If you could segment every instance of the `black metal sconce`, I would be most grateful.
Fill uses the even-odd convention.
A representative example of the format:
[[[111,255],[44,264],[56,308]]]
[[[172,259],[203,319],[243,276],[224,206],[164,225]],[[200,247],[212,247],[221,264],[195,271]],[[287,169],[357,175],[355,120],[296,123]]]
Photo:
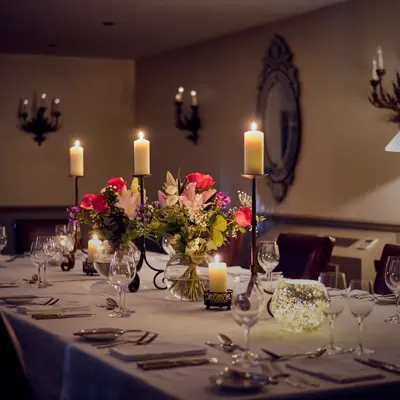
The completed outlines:
[[[192,114],[189,118],[183,114],[183,96],[184,88],[180,87],[176,96],[175,106],[176,106],[175,118],[176,120],[176,128],[181,130],[191,132],[185,137],[189,140],[196,144],[198,140],[199,136],[198,132],[201,126],[200,122],[199,113],[199,106],[197,100],[197,94],[195,91],[191,91],[192,104],[191,105]]]
[[[40,146],[46,139],[46,134],[48,133],[57,131],[60,127],[59,123],[59,119],[61,115],[59,108],[60,98],[54,98],[52,102],[49,117],[46,116],[47,106],[47,97],[46,93],[41,93],[38,107],[37,104],[36,93],[33,97],[32,116],[28,121],[29,111],[28,112],[29,103],[28,99],[20,100],[17,116],[19,122],[18,127],[20,130],[34,135],[33,139]]]
[[[373,65],[372,78],[370,82],[372,87],[372,93],[369,100],[372,105],[378,108],[387,109],[392,110],[395,114],[389,120],[396,123],[400,123],[400,75],[398,71],[396,74],[396,81],[392,81],[393,94],[390,94],[385,91],[383,87],[383,78],[386,72],[384,68],[383,62],[382,49],[379,47],[377,51],[378,59],[378,64],[375,58],[373,59],[372,64]]]

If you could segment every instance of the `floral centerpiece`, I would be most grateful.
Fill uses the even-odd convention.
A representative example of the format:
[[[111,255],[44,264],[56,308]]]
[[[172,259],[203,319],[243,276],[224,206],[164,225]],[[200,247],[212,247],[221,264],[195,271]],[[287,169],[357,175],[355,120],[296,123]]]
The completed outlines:
[[[199,173],[191,173],[182,180],[179,175],[175,178],[168,172],[163,190],[158,193],[158,201],[155,207],[154,218],[159,230],[169,237],[169,241],[177,254],[183,254],[189,261],[186,269],[181,276],[177,277],[170,282],[169,289],[178,297],[193,300],[200,300],[205,290],[204,282],[198,274],[197,266],[205,262],[210,252],[228,243],[229,239],[237,236],[238,232],[245,232],[250,227],[252,214],[251,207],[251,199],[243,193],[239,192],[240,208],[227,208],[231,201],[230,197],[214,188],[215,182],[210,175]],[[169,279],[166,275],[167,285]]]

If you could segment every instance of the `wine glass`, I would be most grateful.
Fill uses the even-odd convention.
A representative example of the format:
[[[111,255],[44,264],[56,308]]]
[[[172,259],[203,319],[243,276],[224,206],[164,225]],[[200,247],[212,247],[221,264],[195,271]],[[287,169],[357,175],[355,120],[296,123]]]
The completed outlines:
[[[248,368],[258,364],[253,353],[250,352],[249,343],[250,330],[257,322],[266,308],[267,299],[259,283],[258,277],[255,274],[242,280],[237,281],[234,290],[232,302],[232,314],[233,318],[238,325],[244,328],[244,333],[245,349],[243,352],[233,356],[232,364],[238,364],[244,368]]]
[[[374,307],[374,299],[372,295],[364,291],[362,285],[362,280],[351,280],[349,286],[347,290],[347,301],[350,312],[356,317],[358,324],[358,346],[353,350],[358,355],[366,355],[373,354],[375,351],[365,348],[362,341],[363,325],[364,319],[370,315]]]
[[[396,297],[396,301],[397,311],[396,315],[389,318],[384,321],[388,323],[399,324],[400,322],[400,257],[389,257],[385,270],[385,280],[386,284]]]
[[[30,258],[34,266],[36,267],[37,271],[37,275],[38,277],[36,283],[36,287],[39,288],[45,287],[45,286],[42,281],[41,272],[41,268],[44,262],[44,254],[43,243],[35,240],[31,245],[30,252]]]
[[[165,236],[163,236],[161,240],[161,244],[163,249],[168,256],[171,257],[175,255],[176,253],[176,251],[175,251],[170,243],[169,238]]]
[[[0,254],[5,247],[6,247],[7,243],[7,238],[5,226],[0,225]]]
[[[48,286],[48,283],[46,273],[48,262],[55,258],[57,253],[56,246],[54,242],[54,238],[51,236],[39,236],[36,238],[36,242],[42,246],[42,252],[41,250],[42,256],[42,265],[43,269],[42,282],[44,286]]]
[[[109,279],[110,283],[116,287],[118,296],[118,309],[114,312],[110,314],[110,317],[115,317],[119,318],[129,316],[130,312],[125,311],[122,297],[130,283],[134,280],[137,271],[136,268],[137,261],[136,263],[134,252],[120,250],[116,250],[110,264],[108,279]]]
[[[339,347],[334,344],[334,323],[336,319],[342,312],[345,306],[345,294],[344,290],[346,286],[344,273],[336,273],[326,272],[320,274],[318,281],[325,286],[329,302],[327,306],[323,308],[323,314],[327,317],[329,324],[329,342],[326,348],[326,355],[336,355],[345,352],[344,349]],[[333,291],[329,289],[335,289]]]
[[[263,268],[267,275],[266,276],[267,285],[269,286],[271,282],[272,275],[271,274],[276,267],[279,263],[280,258],[278,244],[274,241],[261,241],[258,248],[258,252],[257,256],[259,264]]]

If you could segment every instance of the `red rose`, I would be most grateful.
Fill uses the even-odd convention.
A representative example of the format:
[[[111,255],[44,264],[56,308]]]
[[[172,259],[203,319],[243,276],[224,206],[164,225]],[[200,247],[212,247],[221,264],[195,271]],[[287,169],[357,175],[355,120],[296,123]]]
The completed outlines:
[[[97,212],[97,213],[106,211],[109,207],[108,203],[104,195],[102,194],[97,194],[99,195],[95,195],[92,199],[92,206],[95,212]]]
[[[88,210],[92,208],[92,201],[95,196],[94,194],[88,194],[84,195],[80,204],[80,207],[84,209]]]
[[[250,208],[246,207],[243,207],[237,211],[235,215],[235,219],[238,224],[244,227],[249,226],[251,223],[252,216],[252,212]]]
[[[118,193],[120,193],[127,183],[122,177],[118,177],[108,180],[107,184],[114,187]]]
[[[196,184],[196,188],[199,190],[204,190],[209,187],[214,185],[215,183],[213,179],[210,175],[200,173],[196,172],[198,173],[192,173],[186,176],[188,183],[192,183],[195,182]]]

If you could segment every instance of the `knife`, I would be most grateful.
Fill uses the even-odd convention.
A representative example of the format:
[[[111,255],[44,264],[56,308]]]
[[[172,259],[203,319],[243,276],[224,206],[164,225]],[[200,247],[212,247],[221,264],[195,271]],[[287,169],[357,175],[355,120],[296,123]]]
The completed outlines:
[[[387,371],[387,372],[391,372],[395,374],[400,375],[400,367],[397,366],[393,364],[387,363],[372,359],[364,359],[356,357],[353,359],[358,362],[371,367],[376,368]]]
[[[57,319],[75,318],[84,317],[91,317],[95,315],[92,313],[82,313],[80,314],[32,314],[32,318],[38,320]]]
[[[145,371],[150,370],[166,369],[173,368],[191,366],[195,366],[218,363],[218,358],[213,358],[199,357],[197,358],[185,358],[173,360],[159,360],[138,362],[137,367]]]

